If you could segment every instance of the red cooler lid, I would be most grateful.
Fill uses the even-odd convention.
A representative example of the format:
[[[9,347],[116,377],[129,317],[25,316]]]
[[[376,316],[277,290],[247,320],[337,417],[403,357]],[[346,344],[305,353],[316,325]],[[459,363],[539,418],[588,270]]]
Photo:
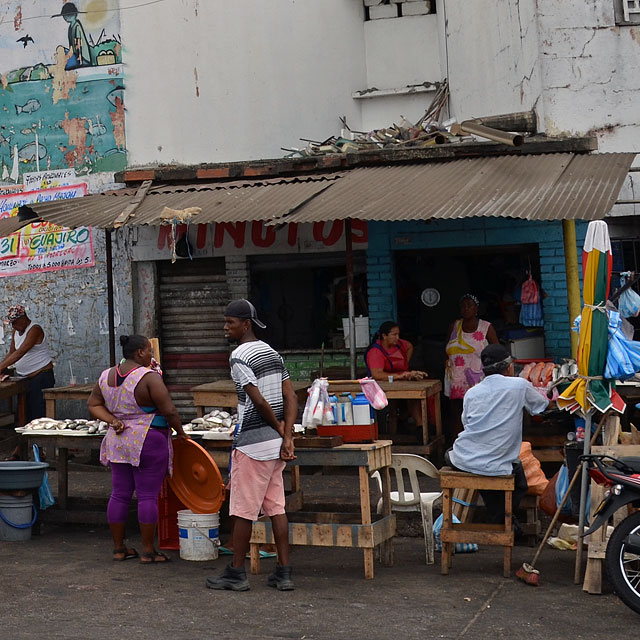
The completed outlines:
[[[174,450],[173,475],[169,480],[170,487],[182,503],[195,513],[218,513],[225,498],[224,484],[218,467],[206,450],[200,445],[192,440],[184,440],[180,439],[173,442]]]

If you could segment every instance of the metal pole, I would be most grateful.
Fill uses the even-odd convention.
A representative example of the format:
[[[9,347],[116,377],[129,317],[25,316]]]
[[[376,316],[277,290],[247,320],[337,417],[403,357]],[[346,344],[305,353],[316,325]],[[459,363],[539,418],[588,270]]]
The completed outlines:
[[[585,515],[588,480],[588,464],[583,464],[582,468],[579,513],[579,522],[578,541],[576,553],[576,560],[574,576],[574,584],[580,584],[582,577],[583,535],[585,527]],[[592,418],[593,410],[589,410],[585,418],[585,426],[583,454],[587,456],[590,452]]]
[[[565,260],[565,265],[567,284],[567,293],[569,317],[571,325],[580,312],[580,289],[576,235],[574,220],[562,220]],[[579,337],[577,332],[570,330],[571,350],[571,354],[574,360],[577,356]]]
[[[108,314],[109,350],[110,366],[116,366],[115,340],[114,309],[113,265],[112,250],[112,238],[110,229],[105,229],[106,257],[107,280]]]
[[[354,282],[353,256],[352,239],[352,227],[350,219],[346,219],[345,224],[346,261],[348,299],[349,333],[350,369],[351,380],[356,378],[356,344],[355,321],[355,313],[353,296]]]

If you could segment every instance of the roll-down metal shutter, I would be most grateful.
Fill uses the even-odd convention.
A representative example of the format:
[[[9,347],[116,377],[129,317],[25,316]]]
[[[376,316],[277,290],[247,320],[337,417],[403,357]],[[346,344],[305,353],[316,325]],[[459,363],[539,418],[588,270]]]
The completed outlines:
[[[158,263],[160,333],[163,370],[165,381],[184,423],[196,416],[190,389],[194,386],[229,376],[228,366],[229,348],[223,329],[223,311],[229,301],[224,258],[203,258],[192,260],[181,260],[173,264],[166,260]]]

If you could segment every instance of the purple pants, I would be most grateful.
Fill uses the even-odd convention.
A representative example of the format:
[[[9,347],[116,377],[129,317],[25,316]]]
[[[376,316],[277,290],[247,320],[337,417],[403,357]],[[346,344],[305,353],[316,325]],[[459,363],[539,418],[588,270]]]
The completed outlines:
[[[126,523],[130,500],[135,489],[138,502],[138,521],[143,524],[155,524],[158,520],[158,498],[168,467],[169,454],[167,441],[168,429],[159,430],[154,428],[149,428],[141,451],[139,467],[135,467],[126,463],[111,463],[112,491],[107,510],[107,518],[109,523]]]

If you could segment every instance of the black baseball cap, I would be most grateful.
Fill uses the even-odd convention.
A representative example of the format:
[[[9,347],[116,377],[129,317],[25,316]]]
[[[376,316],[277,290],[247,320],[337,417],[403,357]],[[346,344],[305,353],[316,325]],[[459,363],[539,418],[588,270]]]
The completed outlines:
[[[252,320],[258,327],[265,329],[266,325],[258,319],[256,310],[253,304],[249,301],[245,299],[238,299],[229,303],[225,310],[224,315],[227,317],[233,317]]]
[[[502,344],[490,344],[482,350],[481,355],[480,355],[483,368],[491,367],[491,366],[507,360],[510,356],[509,352]]]

